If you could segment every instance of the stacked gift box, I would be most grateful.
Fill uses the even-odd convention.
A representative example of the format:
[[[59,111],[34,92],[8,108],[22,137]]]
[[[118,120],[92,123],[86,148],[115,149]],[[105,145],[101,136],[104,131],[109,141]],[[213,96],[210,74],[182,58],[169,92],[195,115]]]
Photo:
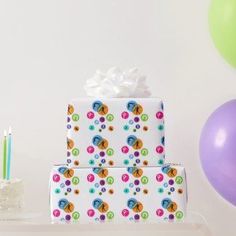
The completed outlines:
[[[51,218],[55,221],[84,222],[102,222],[106,221],[119,222],[145,222],[176,221],[183,220],[186,214],[187,192],[185,170],[181,165],[165,164],[165,147],[163,102],[156,98],[123,98],[97,99],[86,98],[72,100],[68,106],[67,117],[67,164],[54,166],[51,173],[50,186]]]

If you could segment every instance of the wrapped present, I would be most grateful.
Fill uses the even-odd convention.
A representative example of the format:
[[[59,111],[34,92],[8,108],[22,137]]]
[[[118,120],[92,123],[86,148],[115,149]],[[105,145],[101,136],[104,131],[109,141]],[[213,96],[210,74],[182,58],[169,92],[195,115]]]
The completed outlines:
[[[67,164],[71,167],[102,167],[155,166],[163,164],[165,155],[164,141],[164,121],[163,104],[161,100],[156,98],[108,98],[100,99],[82,98],[71,101],[68,107],[67,127],[68,131],[67,136]]]
[[[50,179],[50,194],[51,216],[52,220],[57,222],[76,222],[85,223],[110,221],[119,223],[124,222],[147,222],[176,221],[183,220],[186,214],[187,193],[185,171],[184,167],[177,165],[172,165],[171,164],[155,167],[139,167],[103,168],[99,167],[89,168],[72,168],[67,165],[54,166]]]

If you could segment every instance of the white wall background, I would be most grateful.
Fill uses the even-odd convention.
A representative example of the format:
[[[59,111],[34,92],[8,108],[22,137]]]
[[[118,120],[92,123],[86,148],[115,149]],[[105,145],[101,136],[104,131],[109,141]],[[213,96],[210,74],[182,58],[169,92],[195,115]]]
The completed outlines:
[[[48,194],[47,189],[49,172],[52,164],[64,162],[65,156],[66,113],[66,103],[72,98],[85,95],[82,86],[87,78],[93,75],[97,68],[105,70],[112,66],[117,65],[124,69],[136,66],[148,76],[148,81],[154,95],[162,97],[165,101],[166,117],[167,152],[169,160],[182,163],[187,167],[189,188],[189,209],[203,213],[216,236],[235,232],[236,209],[221,198],[208,183],[201,170],[198,153],[198,142],[201,129],[209,114],[222,103],[236,97],[236,70],[227,65],[215,49],[209,35],[207,17],[209,1],[203,0],[85,0],[70,1],[42,0],[38,1],[26,0],[0,0],[0,132],[11,124],[14,132],[14,176],[23,177],[27,184],[27,204],[35,210],[48,210]]]

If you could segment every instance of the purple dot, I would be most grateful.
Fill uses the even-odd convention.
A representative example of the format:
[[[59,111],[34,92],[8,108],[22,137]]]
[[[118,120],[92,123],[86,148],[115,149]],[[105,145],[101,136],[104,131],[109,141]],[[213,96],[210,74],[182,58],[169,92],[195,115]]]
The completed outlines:
[[[71,154],[68,150],[67,155],[67,157],[70,157]]]
[[[136,129],[139,129],[140,127],[140,125],[138,123],[136,126]]]
[[[100,122],[104,122],[105,120],[105,118],[104,117],[100,117],[100,120],[99,118]]]
[[[137,213],[135,216],[134,214],[134,219],[137,220],[139,220],[140,217]]]
[[[69,123],[67,126],[67,129],[71,129],[71,125]]]
[[[101,151],[100,154],[101,157],[104,157],[105,156],[105,152]]]
[[[173,185],[174,183],[174,182],[171,178],[169,181],[169,185]]]
[[[67,188],[67,192],[71,192],[71,188]]]
[[[70,215],[66,215],[65,217],[66,221],[70,221],[71,217]]]
[[[66,180],[65,183],[68,187],[71,183],[70,180]]]
[[[170,189],[171,192],[174,192],[175,190],[174,186],[173,188],[172,186]]]
[[[139,152],[137,151],[135,151],[134,154],[135,157],[138,157],[139,156]]]
[[[71,163],[71,159],[67,159],[67,163],[70,164]]]
[[[71,121],[70,117],[67,117],[67,122],[70,122]]]
[[[102,124],[104,125],[101,125],[101,128],[104,129],[106,128],[106,125]]]
[[[101,186],[105,185],[105,181],[103,180],[101,180],[100,183]]]
[[[101,162],[102,163],[104,164],[106,161],[105,159],[102,159]]]
[[[101,191],[104,192],[106,191],[106,188],[102,188]]]
[[[100,220],[104,221],[105,219],[105,215],[100,215]]]
[[[139,187],[135,189],[137,190],[135,191],[140,192],[140,188]]]
[[[135,122],[139,122],[139,117],[135,117],[134,120]]]
[[[135,185],[139,185],[139,180],[135,180],[134,183]]]
[[[170,220],[173,220],[174,219],[174,215],[172,214],[170,214],[169,217]]]
[[[140,159],[136,159],[136,163],[139,164],[140,163]]]

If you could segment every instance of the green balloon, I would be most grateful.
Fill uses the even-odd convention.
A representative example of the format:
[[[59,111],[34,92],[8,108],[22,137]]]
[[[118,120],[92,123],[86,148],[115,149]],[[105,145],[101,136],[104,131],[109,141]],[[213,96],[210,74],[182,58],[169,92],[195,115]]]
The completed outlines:
[[[236,67],[236,0],[212,0],[212,2],[209,11],[209,19],[210,31],[215,45],[221,54],[232,66]]]

